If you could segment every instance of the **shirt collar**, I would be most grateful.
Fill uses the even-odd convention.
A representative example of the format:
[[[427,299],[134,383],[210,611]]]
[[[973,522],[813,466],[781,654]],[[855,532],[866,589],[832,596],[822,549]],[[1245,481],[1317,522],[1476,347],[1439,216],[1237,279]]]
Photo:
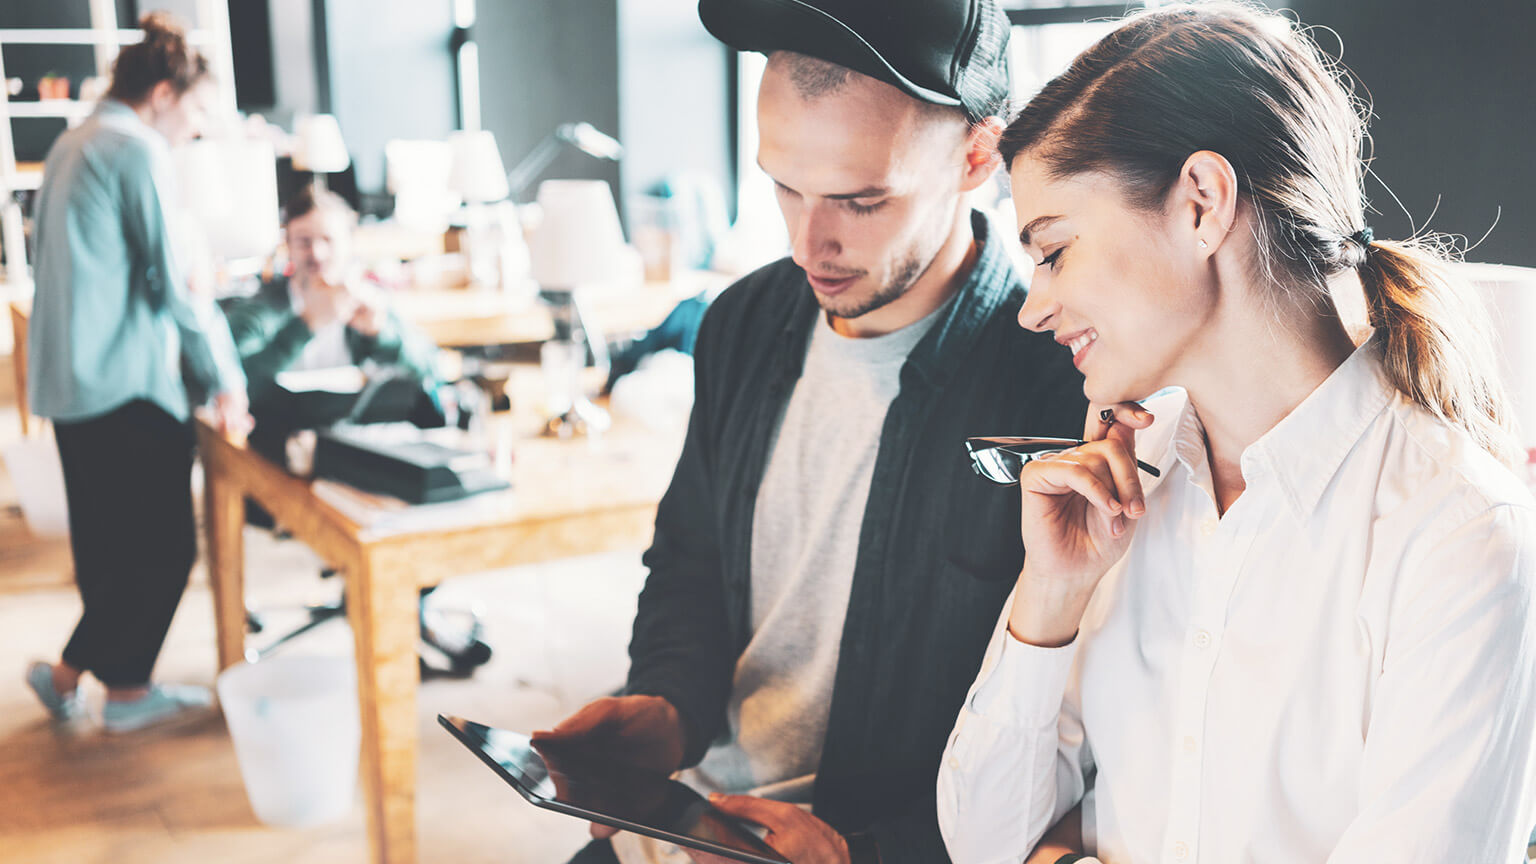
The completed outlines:
[[[136,111],[130,106],[116,99],[106,98],[99,102],[94,112],[94,118],[100,124],[144,140],[157,150],[163,153],[169,152],[169,142],[156,130],[144,123]]]
[[[1283,419],[1246,449],[1240,461],[1246,479],[1265,472],[1273,476],[1300,517],[1312,513],[1341,464],[1374,419],[1389,405],[1396,391],[1385,376],[1380,357],[1380,334],[1374,331],[1327,379]]]
[[[1374,332],[1358,348],[1291,412],[1244,451],[1239,461],[1246,481],[1250,486],[1261,477],[1271,477],[1299,518],[1308,516],[1315,508],[1344,460],[1373,420],[1388,406],[1396,391],[1385,376],[1380,357],[1380,333]],[[1165,476],[1177,461],[1196,478],[1206,471],[1207,454],[1203,427],[1191,403],[1184,398],[1168,445],[1156,463]]]

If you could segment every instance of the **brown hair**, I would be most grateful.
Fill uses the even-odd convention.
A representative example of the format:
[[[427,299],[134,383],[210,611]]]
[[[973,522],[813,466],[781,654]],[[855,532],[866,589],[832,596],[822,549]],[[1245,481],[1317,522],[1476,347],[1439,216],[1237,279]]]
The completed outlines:
[[[184,27],[168,12],[156,11],[142,16],[139,25],[143,32],[143,41],[122,47],[113,65],[111,85],[107,96],[132,105],[142,102],[156,85],[163,81],[169,81],[178,96],[211,74],[208,60],[188,44]]]
[[[284,227],[293,221],[318,210],[343,214],[354,225],[357,220],[357,212],[339,195],[326,189],[318,189],[311,184],[306,184],[297,190],[283,208],[281,222]]]
[[[1505,391],[1497,373],[1491,324],[1473,289],[1450,274],[1450,244],[1430,237],[1403,242],[1376,241],[1365,231],[1362,148],[1366,125],[1341,72],[1291,19],[1237,3],[1211,2],[1162,7],[1134,16],[1075,59],[1068,70],[1047,84],[1007,128],[998,146],[1007,164],[1026,151],[1057,178],[1098,170],[1117,177],[1134,207],[1160,211],[1188,156],[1203,149],[1220,153],[1234,166],[1240,195],[1253,208],[1257,271],[1280,289],[1305,293],[1320,309],[1331,310],[1329,280],[1353,268],[1359,275],[1371,325],[1379,330],[1385,372],[1395,387],[1431,413],[1466,430],[1479,445],[1510,465],[1522,460]]]

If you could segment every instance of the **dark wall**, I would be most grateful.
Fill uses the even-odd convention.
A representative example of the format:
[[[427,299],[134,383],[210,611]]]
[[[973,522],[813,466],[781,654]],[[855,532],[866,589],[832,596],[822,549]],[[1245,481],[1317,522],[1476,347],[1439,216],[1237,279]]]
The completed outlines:
[[[620,66],[620,137],[627,149],[623,170],[624,200],[629,201],[669,175],[685,171],[718,181],[727,200],[734,199],[735,168],[731,145],[731,52],[703,28],[692,0],[621,0],[619,14]]]
[[[479,47],[482,127],[493,132],[509,170],[560,123],[585,121],[616,138],[620,134],[617,0],[480,0],[473,32]],[[522,200],[532,200],[539,179],[554,177],[609,180],[618,192],[619,166],[567,149],[522,194]]]
[[[1479,0],[1470,4],[1432,0],[1271,0],[1270,6],[1293,8],[1303,23],[1331,27],[1343,42],[1343,61],[1364,84],[1373,100],[1374,171],[1396,194],[1419,225],[1439,206],[1430,229],[1467,235],[1474,242],[1498,219],[1497,226],[1483,244],[1468,255],[1470,260],[1536,266],[1536,49],[1536,3],[1529,0]],[[1409,220],[1376,179],[1368,179],[1367,194],[1377,212],[1369,217],[1379,237],[1402,238],[1412,233]],[[1315,34],[1326,51],[1338,52],[1336,39],[1325,31]]]
[[[390,139],[445,139],[457,126],[454,62],[449,47],[453,29],[451,0],[324,0],[326,49],[329,65],[329,101],[353,157],[358,190],[374,193],[384,188],[384,145]],[[482,10],[502,5],[498,2],[480,2]],[[505,5],[522,5],[523,0]]]
[[[38,99],[37,80],[50,73],[68,77],[71,81],[71,96],[78,96],[81,80],[96,74],[94,49],[88,46],[28,45],[7,45],[4,52],[5,77],[23,79],[23,91],[16,99],[33,100]],[[0,28],[89,28],[91,24],[88,0],[49,0],[45,2],[28,2],[24,0],[0,0]],[[24,161],[41,161],[54,140],[66,125],[64,120],[53,118],[19,118],[11,123],[17,159]],[[117,0],[119,25],[126,27],[136,20],[136,5],[133,0]]]

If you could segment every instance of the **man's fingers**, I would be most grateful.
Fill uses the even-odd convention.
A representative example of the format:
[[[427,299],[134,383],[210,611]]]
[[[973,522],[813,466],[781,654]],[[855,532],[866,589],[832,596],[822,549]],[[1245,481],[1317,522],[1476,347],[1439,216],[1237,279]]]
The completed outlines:
[[[746,795],[729,795],[715,794],[710,796],[710,803],[724,812],[761,825],[772,831],[781,831],[786,825],[789,811],[799,814],[799,808],[778,802]]]
[[[578,737],[590,734],[603,728],[615,721],[616,709],[611,698],[604,698],[589,704],[556,725],[553,729],[534,732],[531,737],[535,740]]]
[[[595,823],[589,823],[589,835],[598,840],[609,839],[618,833],[618,829],[611,826]]]

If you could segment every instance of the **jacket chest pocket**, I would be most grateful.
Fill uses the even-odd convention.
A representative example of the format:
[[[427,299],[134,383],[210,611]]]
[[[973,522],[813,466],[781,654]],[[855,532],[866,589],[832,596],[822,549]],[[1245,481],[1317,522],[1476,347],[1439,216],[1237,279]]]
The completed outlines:
[[[952,568],[984,581],[1011,581],[1017,578],[1022,565],[1024,552],[1020,536],[1020,493],[1017,486],[998,486],[973,475],[967,467],[966,473],[955,480],[947,511],[944,515],[942,540],[946,563]]]

